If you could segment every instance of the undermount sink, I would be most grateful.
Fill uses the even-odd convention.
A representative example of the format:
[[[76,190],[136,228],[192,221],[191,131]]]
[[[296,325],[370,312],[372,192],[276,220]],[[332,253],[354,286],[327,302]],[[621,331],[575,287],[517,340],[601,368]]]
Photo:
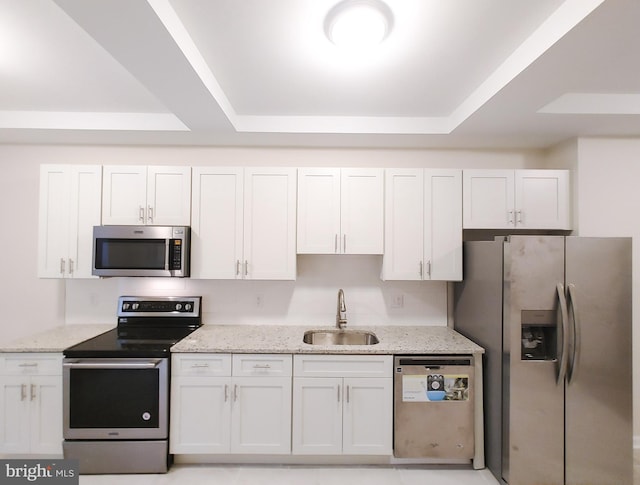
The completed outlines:
[[[367,331],[349,330],[313,330],[305,332],[302,342],[313,345],[374,345],[380,342],[375,334]]]

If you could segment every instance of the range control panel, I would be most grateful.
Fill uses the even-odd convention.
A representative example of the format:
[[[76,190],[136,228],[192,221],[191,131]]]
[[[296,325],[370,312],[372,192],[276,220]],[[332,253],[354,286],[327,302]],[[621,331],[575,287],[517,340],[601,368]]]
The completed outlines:
[[[156,317],[160,316],[164,317],[179,316],[183,317],[188,316],[196,317],[200,316],[201,297],[150,297],[120,296],[118,303],[118,317],[128,317],[132,316],[141,317]]]

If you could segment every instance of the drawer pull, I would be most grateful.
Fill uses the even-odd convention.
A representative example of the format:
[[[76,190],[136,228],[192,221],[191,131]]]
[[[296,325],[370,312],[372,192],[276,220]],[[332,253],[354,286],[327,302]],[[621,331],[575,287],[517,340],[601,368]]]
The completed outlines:
[[[30,363],[22,363],[18,365],[19,367],[24,368],[36,368],[38,367],[38,363],[36,362],[32,362]]]
[[[197,369],[202,368],[209,368],[209,364],[207,363],[193,363],[191,366],[191,368]]]
[[[271,369],[271,365],[269,364],[256,364],[252,367],[254,367],[254,369],[262,370],[266,370]]]

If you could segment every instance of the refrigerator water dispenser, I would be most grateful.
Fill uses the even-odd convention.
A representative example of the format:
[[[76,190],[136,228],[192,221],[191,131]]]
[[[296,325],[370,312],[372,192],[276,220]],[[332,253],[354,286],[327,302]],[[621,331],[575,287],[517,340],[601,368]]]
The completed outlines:
[[[557,359],[557,335],[556,312],[553,310],[522,310],[521,315],[521,360],[543,360],[548,361]]]

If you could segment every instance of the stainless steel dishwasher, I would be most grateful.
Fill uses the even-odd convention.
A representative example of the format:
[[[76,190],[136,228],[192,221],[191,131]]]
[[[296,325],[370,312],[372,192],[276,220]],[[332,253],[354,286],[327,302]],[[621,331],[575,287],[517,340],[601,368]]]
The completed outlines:
[[[438,356],[419,356],[409,355],[394,357],[394,456],[398,458],[419,458],[472,459],[474,455],[474,363],[472,355]]]

